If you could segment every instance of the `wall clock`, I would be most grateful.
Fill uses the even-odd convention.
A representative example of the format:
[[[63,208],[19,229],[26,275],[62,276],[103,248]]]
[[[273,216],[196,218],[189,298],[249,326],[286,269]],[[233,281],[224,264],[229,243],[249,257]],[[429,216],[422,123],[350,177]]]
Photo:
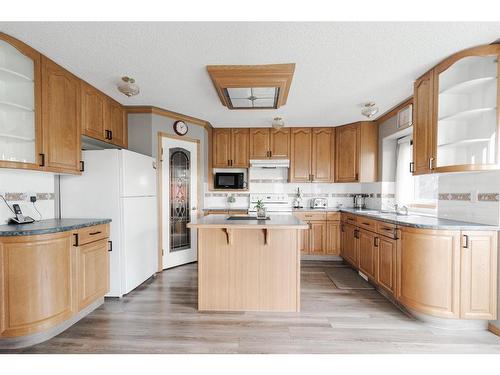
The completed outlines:
[[[180,121],[176,121],[173,126],[175,133],[181,136],[182,136],[186,135],[188,131],[188,127],[186,123],[182,121],[178,120]]]

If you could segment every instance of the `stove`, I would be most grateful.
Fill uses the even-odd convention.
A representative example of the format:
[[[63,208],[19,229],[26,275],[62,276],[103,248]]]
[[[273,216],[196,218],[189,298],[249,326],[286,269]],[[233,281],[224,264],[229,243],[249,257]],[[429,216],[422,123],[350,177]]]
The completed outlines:
[[[268,194],[262,193],[260,194],[250,194],[250,203],[249,212],[256,212],[255,206],[258,200],[262,200],[266,209],[267,213],[275,214],[280,213],[292,213],[292,208],[288,198],[288,194],[280,193],[272,193]]]

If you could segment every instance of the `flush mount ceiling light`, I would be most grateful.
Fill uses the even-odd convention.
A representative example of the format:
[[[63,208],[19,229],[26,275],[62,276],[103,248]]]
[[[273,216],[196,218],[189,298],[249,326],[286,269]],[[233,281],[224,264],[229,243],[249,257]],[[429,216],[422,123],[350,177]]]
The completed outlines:
[[[285,104],[287,99],[295,67],[295,64],[274,64],[272,65],[215,65],[207,66],[207,70],[211,78],[218,95],[223,105],[230,109],[276,109]]]
[[[371,118],[372,117],[379,112],[379,108],[375,106],[375,102],[368,102],[364,104],[362,109],[361,110],[361,114],[367,117],[367,118]]]
[[[125,76],[121,78],[123,82],[118,85],[118,90],[122,93],[128,97],[134,96],[138,94],[139,94],[140,90],[139,86],[135,84],[135,79]]]
[[[279,117],[275,117],[272,122],[272,127],[276,129],[278,129],[284,127],[284,122],[283,118]]]

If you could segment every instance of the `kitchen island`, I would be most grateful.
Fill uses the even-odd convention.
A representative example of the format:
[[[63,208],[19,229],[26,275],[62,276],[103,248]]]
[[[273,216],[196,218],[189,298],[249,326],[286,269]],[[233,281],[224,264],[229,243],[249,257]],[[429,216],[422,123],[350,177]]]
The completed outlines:
[[[209,215],[189,224],[187,226],[198,230],[198,309],[202,311],[277,311],[296,312],[300,311],[300,251],[301,231],[308,228],[307,224],[292,215],[271,215],[268,220],[228,220],[228,215]]]

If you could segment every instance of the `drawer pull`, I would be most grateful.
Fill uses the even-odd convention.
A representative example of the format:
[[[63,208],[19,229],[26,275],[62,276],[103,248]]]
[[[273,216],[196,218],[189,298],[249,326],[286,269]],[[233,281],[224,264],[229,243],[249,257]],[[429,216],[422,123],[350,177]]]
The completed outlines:
[[[75,241],[73,246],[77,247],[78,245],[79,247],[79,237],[78,233],[75,233],[73,234]]]
[[[364,225],[370,226],[372,224],[365,222],[361,223]]]
[[[96,231],[98,232],[92,232],[88,234],[90,235],[96,235],[102,233],[101,231]]]

